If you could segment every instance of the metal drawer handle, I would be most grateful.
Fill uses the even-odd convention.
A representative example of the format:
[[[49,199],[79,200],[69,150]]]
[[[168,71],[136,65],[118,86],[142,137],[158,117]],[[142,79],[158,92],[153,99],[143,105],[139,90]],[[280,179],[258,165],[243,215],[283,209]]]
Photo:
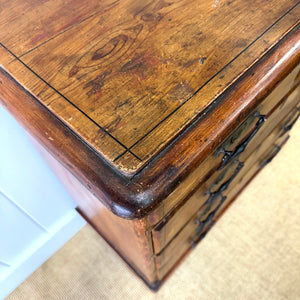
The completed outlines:
[[[219,209],[227,197],[225,196],[221,196],[221,199],[218,204],[216,208],[209,214],[205,220],[201,221],[200,222],[197,218],[196,222],[199,224],[196,230],[196,234],[192,240],[191,241],[191,245],[192,243],[193,247],[197,244],[203,239],[210,228],[214,225],[214,221],[213,219],[216,213]],[[208,229],[204,232],[202,232],[205,227],[208,223],[209,225]]]
[[[216,213],[219,209],[227,197],[222,195],[223,192],[228,188],[230,184],[240,171],[244,165],[244,163],[240,162],[239,163],[234,173],[231,177],[231,178],[221,185],[219,189],[215,192],[210,192],[209,198],[208,199],[204,204],[204,206],[207,206],[204,212],[196,219],[195,223],[198,223],[198,226],[196,230],[196,234],[194,238],[192,239],[191,243],[192,243],[194,247],[205,235],[208,230],[212,227],[214,223],[213,219]],[[218,204],[216,208],[212,211],[209,214],[205,220],[201,221],[200,222],[201,219],[211,208],[215,199],[219,197],[221,197],[221,199]],[[204,228],[208,223],[210,223],[209,227],[206,232],[202,233],[202,232]]]
[[[297,116],[294,120],[290,125],[284,125],[282,128],[283,131],[282,132],[280,135],[280,137],[284,135],[286,132],[290,131],[299,118],[300,116],[300,108],[297,108],[298,113],[299,112]]]
[[[241,153],[243,152],[249,143],[259,130],[262,126],[266,120],[266,116],[264,115],[260,115],[258,120],[256,124],[254,129],[249,136],[245,141],[238,145],[234,151],[228,151],[224,150],[224,155],[222,159],[222,161],[218,169],[219,170],[223,168]]]
[[[216,192],[211,192],[209,193],[209,197],[205,203],[203,204],[206,205],[210,204],[215,197],[221,194],[228,188],[230,184],[234,179],[240,171],[243,168],[244,164],[243,162],[239,162],[234,173],[227,181],[222,184]]]

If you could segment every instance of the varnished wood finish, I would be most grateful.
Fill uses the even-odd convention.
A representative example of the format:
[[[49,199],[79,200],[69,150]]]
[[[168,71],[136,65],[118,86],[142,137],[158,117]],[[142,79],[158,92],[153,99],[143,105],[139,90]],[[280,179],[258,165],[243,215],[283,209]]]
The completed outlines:
[[[32,51],[43,44],[55,38],[66,31],[84,21],[86,21],[94,15],[102,12],[108,9],[115,4],[115,1],[105,1],[90,0],[88,5],[79,0],[55,1],[25,0],[21,1],[0,1],[0,41],[17,56],[19,57],[30,51]]]
[[[110,167],[104,175],[100,170],[102,165],[109,166],[109,161],[99,158],[100,162],[95,164],[100,168],[90,165],[94,170],[90,172],[83,166],[87,164],[81,158],[80,175],[83,183],[87,186],[87,182],[101,182],[101,190],[93,184],[89,184],[92,191],[114,212],[128,218],[136,217],[144,215],[168,195],[175,186],[194,168],[200,163],[209,152],[213,150],[236,125],[246,117],[249,113],[278,82],[284,76],[296,66],[299,60],[298,42],[299,31],[297,27],[285,40],[274,47],[260,63],[239,80],[234,89],[229,89],[218,98],[209,109],[200,114],[196,122],[191,126],[169,146],[167,153],[162,152],[151,161],[143,170],[139,172],[131,179],[127,179],[120,174],[116,174]],[[13,54],[9,54],[8,49],[2,48],[0,52],[0,59],[3,66],[28,89],[41,100],[43,94],[57,94],[43,78],[36,76],[22,61],[15,58]],[[120,155],[124,150],[116,140],[115,147],[111,147],[111,138],[106,135],[101,135],[102,150],[116,153],[113,155]],[[89,119],[84,122],[80,122],[80,128],[75,129],[80,138],[85,139],[82,131],[87,129],[97,139],[99,132],[94,123]],[[299,21],[294,19],[298,4],[292,9],[281,17],[276,26],[286,21],[291,22],[284,36]],[[70,113],[69,117],[78,120],[79,112],[71,104],[67,110],[63,110],[57,117],[63,119],[65,113]],[[222,110],[211,110],[215,106],[222,101]],[[92,156],[97,157],[97,152],[90,151]],[[239,99],[244,102],[238,102],[233,99]],[[48,72],[52,69],[47,65],[47,68]],[[112,187],[111,182],[116,182]],[[66,152],[64,156],[70,156]],[[112,174],[112,179],[108,174]],[[102,184],[103,180],[107,184]]]
[[[196,190],[190,190],[185,191],[186,197],[182,197],[181,199],[180,207],[174,209],[177,203],[173,203],[173,209],[168,215],[168,211],[165,206],[165,214],[163,220],[156,226],[152,232],[155,253],[159,253],[162,249],[186,223],[190,218],[190,216],[202,206],[208,197],[207,192],[208,190],[215,191],[232,175],[236,167],[236,161],[225,168],[218,171],[216,166],[213,175],[209,176],[211,169],[206,170],[208,174],[202,178],[197,171],[197,178],[200,183],[200,187]],[[248,145],[245,151],[239,155],[238,160],[244,162],[248,157],[257,147],[263,143],[267,146],[276,140],[281,135],[280,131],[286,122],[286,117],[291,123],[295,116],[295,108],[299,101],[299,94],[300,86],[295,86],[292,90],[275,105],[270,115],[266,113],[266,124],[262,125],[267,127],[262,131],[258,132]],[[212,155],[210,165],[219,166],[221,160],[216,160],[213,162],[214,155]],[[243,138],[236,140],[231,148],[227,148],[230,150],[238,144]],[[279,85],[278,88],[286,90],[286,85],[283,86]],[[273,104],[277,102],[277,98],[273,98]],[[188,180],[194,182],[193,178]],[[206,172],[202,168],[202,173]],[[228,144],[225,140],[225,145],[229,145]],[[182,183],[183,187],[186,183]],[[244,169],[242,173],[246,172]],[[192,177],[196,176],[194,173]],[[194,194],[191,196],[191,192]],[[166,198],[166,203],[168,203]]]
[[[299,101],[298,94],[294,92],[292,96],[290,90],[293,85],[294,79],[300,68],[298,65],[285,79],[280,82],[272,92],[267,96],[247,119],[249,121],[244,127],[245,121],[225,139],[219,148],[223,145],[226,145],[227,150],[231,150],[237,146],[253,129],[257,120],[254,114],[257,113],[267,116],[267,122],[263,126],[268,128],[262,131],[264,138],[274,126],[284,115],[283,111],[287,112],[295,102]],[[212,172],[220,165],[222,157],[220,154],[216,156],[217,150],[216,150],[207,157],[171,194],[164,200],[162,205],[163,207],[164,215],[167,215],[170,210],[176,206],[183,199],[188,198],[188,195],[200,184],[205,181]],[[241,155],[249,154],[254,149],[255,145],[263,140],[259,132],[254,139],[247,147],[247,150]],[[272,114],[271,118],[268,117],[281,102],[281,105],[276,114]],[[242,126],[242,130],[238,129]],[[294,91],[295,87],[291,89]]]
[[[9,98],[30,98],[28,94],[20,89],[12,79],[5,75],[7,80],[3,79],[2,100],[8,108],[25,127],[36,127],[35,134],[53,150],[58,159],[68,161],[74,172],[80,177],[83,184],[93,191],[112,211],[125,217],[131,217],[143,215],[163,198],[185,174],[187,169],[199,164],[199,160],[216,147],[219,139],[204,142],[205,138],[199,133],[206,132],[208,137],[214,129],[209,126],[219,118],[221,112],[214,112],[202,122],[198,122],[184,135],[174,143],[166,155],[157,158],[157,163],[151,163],[145,171],[129,181],[115,173],[107,164],[77,139],[69,140],[62,133],[62,137],[52,142],[47,139],[45,132],[53,126],[53,135],[60,134],[64,127],[45,111],[42,106],[35,103],[16,101],[10,101]],[[237,85],[235,90],[231,91],[224,102],[227,109],[236,111],[238,105],[231,99],[240,98],[246,90],[251,99],[246,99],[245,105],[239,110],[231,121],[222,125],[214,135],[218,136],[223,130],[225,135],[231,130],[230,126],[236,126],[236,118],[242,119],[243,115],[247,114],[248,103],[259,103],[266,90],[261,89],[259,83],[264,84],[270,89],[280,80],[281,70],[284,74],[289,71],[299,58],[297,48],[293,48],[285,47],[279,47],[276,52],[265,59],[266,64],[261,63],[257,68],[259,70],[263,68],[268,69],[273,68],[268,77],[261,75],[254,67],[253,71],[257,76],[248,77]],[[136,198],[139,194],[143,194],[144,200],[140,205],[136,202]],[[298,40],[298,35],[294,35],[290,42],[293,46]],[[182,145],[188,146],[190,151],[181,152]],[[168,178],[164,177],[164,172],[168,172],[168,166],[173,172],[168,174]],[[32,112],[31,104],[41,112],[36,113]],[[252,94],[245,88],[243,89],[242,82],[247,87],[251,87]],[[199,142],[193,144],[187,144],[188,139]],[[159,180],[151,184],[152,175]],[[185,154],[177,164],[180,154]],[[151,193],[146,193],[149,186],[151,186]],[[113,195],[120,191],[118,198]],[[45,130],[39,129],[44,124]],[[237,94],[239,86],[242,90]],[[4,90],[10,86],[10,91]],[[292,56],[287,58],[286,53]],[[26,116],[22,113],[26,111]]]
[[[157,285],[154,261],[152,257],[152,246],[151,235],[146,231],[149,226],[147,218],[132,221],[121,218],[113,214],[103,206],[99,200],[88,190],[68,171],[39,144],[33,138],[32,141],[48,164],[58,177],[63,184],[67,187],[68,191],[77,204],[77,208],[80,213],[91,225],[127,262],[137,273],[144,280],[153,288]]]
[[[195,245],[194,243],[199,241],[199,236],[209,230],[209,223],[203,228],[201,232],[197,232],[198,224],[196,221],[204,210],[203,208],[193,215],[190,220],[162,252],[157,255],[156,259],[156,263],[158,267],[158,277],[160,280],[164,278],[182,256]],[[258,173],[261,168],[261,163],[262,163],[273,155],[274,156],[278,153],[276,149],[277,146],[282,147],[286,141],[287,135],[279,139],[271,140],[259,148],[245,161],[245,165],[242,170],[234,180],[230,188],[223,193],[227,198],[215,215],[213,220],[216,221],[243,187]],[[207,218],[210,212],[209,210],[202,218],[201,220]]]
[[[194,221],[201,213],[208,195],[202,196],[206,190],[210,194],[219,190],[230,179],[230,188],[225,189],[226,200],[215,215],[215,220],[260,168],[271,160],[285,140],[299,112],[300,92],[300,2],[296,0],[270,1],[223,0],[212,3],[208,1],[180,0],[171,2],[156,0],[90,1],[84,4],[79,0],[29,1],[0,1],[0,102],[19,122],[26,129],[33,141],[73,196],[80,212],[91,224],[152,288],[156,287],[182,256],[200,236],[195,236],[198,226]],[[224,166],[223,153],[233,152],[245,143],[245,150]],[[199,222],[206,219],[218,203],[214,203]],[[238,162],[242,162],[246,165],[234,176]],[[257,121],[262,118],[264,122],[257,132]],[[203,232],[210,228],[209,223],[204,224]]]
[[[253,9],[259,6],[260,0],[256,0],[250,4],[244,0],[224,0],[215,7],[208,1],[178,1],[174,2],[154,1],[140,2],[129,0],[124,1],[93,3],[84,6],[78,1],[61,2],[54,0],[50,7],[39,2],[19,1],[4,7],[0,22],[6,26],[14,25],[10,29],[13,40],[7,37],[7,31],[3,30],[2,45],[16,57],[5,67],[19,82],[23,84],[45,105],[74,130],[96,150],[124,173],[134,173],[148,161],[198,115],[227,87],[251,66],[273,46],[276,41],[288,33],[297,23],[300,10],[297,0],[281,1],[280,6],[276,0],[268,1],[259,9]],[[35,88],[41,79],[47,85],[42,88]],[[32,72],[30,82],[22,73]],[[24,18],[24,11],[30,10],[30,14]],[[11,14],[18,21],[10,22]],[[24,41],[20,43],[13,42],[18,39]]]

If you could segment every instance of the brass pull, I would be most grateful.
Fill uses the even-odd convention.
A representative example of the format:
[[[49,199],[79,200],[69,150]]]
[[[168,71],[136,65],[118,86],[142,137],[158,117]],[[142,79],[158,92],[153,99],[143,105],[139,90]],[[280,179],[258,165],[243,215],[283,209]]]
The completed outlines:
[[[249,143],[259,130],[262,126],[266,120],[266,116],[262,115],[260,115],[258,120],[256,124],[254,129],[245,141],[241,143],[236,147],[234,151],[229,151],[223,150],[224,155],[222,159],[222,161],[218,169],[219,170],[223,168],[240,154],[243,152]]]

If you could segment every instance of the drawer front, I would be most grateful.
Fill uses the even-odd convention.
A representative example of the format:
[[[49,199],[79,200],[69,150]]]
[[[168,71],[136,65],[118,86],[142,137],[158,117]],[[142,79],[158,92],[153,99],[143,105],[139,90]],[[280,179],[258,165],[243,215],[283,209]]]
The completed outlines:
[[[285,144],[289,137],[288,134],[277,139],[276,142],[271,143],[271,147],[266,151],[265,147],[259,148],[253,154],[246,162],[248,168],[246,168],[240,172],[239,176],[233,179],[232,183],[231,188],[225,191],[220,195],[219,194],[214,206],[209,210],[207,214],[202,214],[195,220],[198,225],[195,236],[193,238],[192,242],[194,246],[205,236],[207,232],[213,225],[218,218],[228,205],[234,200],[237,195],[247,183],[256,173],[266,165],[271,162],[274,157],[278,154],[284,144]],[[256,160],[259,155],[260,159]]]
[[[297,86],[285,97],[281,100],[271,112],[272,113],[266,115],[266,126],[263,131],[257,133],[253,139],[249,142],[247,146],[247,150],[239,155],[239,159],[243,161],[247,156],[247,152],[251,152],[267,138],[273,131],[274,134],[274,128],[276,128],[278,123],[281,123],[289,112],[294,109],[296,105],[300,102],[300,86]]]
[[[281,81],[273,91],[266,97],[253,114],[250,115],[249,120],[246,121],[237,128],[232,135],[227,138],[224,142],[227,146],[226,150],[231,151],[237,147],[254,129],[260,115],[267,115],[277,104],[283,100],[295,84],[295,78],[299,72],[300,66],[297,66],[285,79]],[[186,180],[179,185],[164,201],[163,206],[164,214],[167,214],[191,194],[191,192],[196,190],[200,185],[203,182],[211,175],[214,170],[216,170],[221,163],[222,159],[222,151],[220,151],[222,146],[220,146],[214,155],[210,155],[207,159],[202,162],[200,166],[195,169]],[[268,127],[267,122],[258,129],[257,135],[261,131],[265,130],[265,127]]]
[[[300,105],[298,105],[295,110],[294,110],[290,113],[286,119],[285,125],[284,123],[281,127],[280,137],[284,135],[292,129],[295,123],[296,123],[300,116]]]
[[[226,182],[236,174],[236,168],[238,168],[236,162],[232,162],[227,168],[219,172],[217,172],[202,184],[200,188],[176,211],[174,215],[172,214],[168,216],[164,219],[156,226],[152,232],[153,241],[155,253],[159,253],[165,246],[177,233],[189,220],[194,213],[209,200],[209,193],[213,193],[220,189],[222,184]]]
[[[288,138],[288,133],[278,138],[278,133],[280,129],[279,125],[275,130],[277,134],[274,141],[275,132],[273,136],[273,140],[269,140],[260,147],[257,148],[251,156],[247,159],[242,167],[240,167],[238,172],[231,178],[229,187],[221,192],[215,192],[215,196],[210,203],[209,208],[204,206],[199,210],[176,236],[160,254],[156,256],[156,261],[159,279],[163,278],[189,249],[193,248],[205,235],[225,209],[235,198],[236,196],[242,189],[257,173],[269,161],[274,158]],[[239,164],[235,162],[237,169]]]
[[[246,121],[246,123],[248,119],[256,119],[255,125],[247,135],[243,135],[243,139],[239,139],[239,142],[232,146],[231,140],[238,140],[234,138],[237,130],[219,147],[215,154],[217,156],[222,154],[222,161],[218,168],[219,169],[223,168],[232,161],[237,158],[242,159],[246,158],[248,154],[255,149],[256,145],[262,141],[273,129],[282,119],[286,114],[289,111],[296,105],[300,102],[300,86],[294,86],[273,108],[270,108],[269,113],[262,114],[257,112],[265,109],[262,107],[258,107],[256,112],[249,117]],[[242,124],[240,127],[244,125]]]
[[[299,103],[299,94],[300,87],[296,88],[288,96],[283,98],[277,105],[270,116],[266,115],[266,125],[265,129],[259,132],[256,131],[260,123],[261,118],[257,116],[256,125],[245,140],[238,144],[236,149],[243,148],[242,144],[248,139],[247,143],[247,147],[244,151],[236,150],[240,154],[231,156],[233,157],[225,166],[220,162],[218,171],[213,173],[210,177],[206,179],[196,191],[183,204],[172,211],[153,229],[152,234],[155,253],[159,253],[163,248],[189,220],[191,215],[203,205],[206,199],[203,195],[210,191],[216,190],[224,179],[229,178],[234,173],[235,167],[233,163],[238,157],[240,161],[245,161],[247,158],[255,149],[259,145],[269,136],[273,130],[273,134],[280,135],[274,129],[275,125],[288,114],[295,105]],[[256,116],[250,116],[252,120]],[[249,142],[249,136],[252,136],[251,140]],[[256,132],[255,136],[252,135]]]

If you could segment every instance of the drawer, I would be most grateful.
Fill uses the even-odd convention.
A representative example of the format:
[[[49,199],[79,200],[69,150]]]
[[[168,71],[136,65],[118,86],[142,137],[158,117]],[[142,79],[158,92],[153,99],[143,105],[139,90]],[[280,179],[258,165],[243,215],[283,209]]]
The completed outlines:
[[[293,107],[299,103],[300,99],[300,85],[294,86],[292,90],[279,101],[267,114],[261,115],[257,114],[255,126],[242,140],[239,140],[239,143],[232,148],[232,147],[228,141],[228,138],[219,148],[214,155],[222,155],[222,161],[218,168],[218,169],[222,169],[230,162],[238,157],[241,160],[245,159],[249,153],[250,153],[255,149],[256,145],[260,144],[264,139],[282,119]],[[229,137],[229,141],[234,138],[235,133]],[[257,111],[261,110],[259,107]],[[262,127],[263,125],[263,129],[259,129]]]
[[[265,164],[266,161],[270,161],[279,151],[288,138],[287,133],[285,135],[272,141],[268,140],[265,144],[257,148],[253,154],[248,158],[244,165],[230,183],[230,187],[221,193],[217,193],[214,203],[213,203],[208,211],[204,206],[199,210],[176,236],[160,254],[156,256],[156,262],[160,279],[162,279],[188,250],[194,247],[200,241],[229,204],[233,201],[236,196],[242,189],[256,174]],[[277,133],[280,131],[276,128]]]
[[[299,71],[299,67],[298,67],[278,85],[243,123],[235,130],[226,139],[217,149],[214,154],[215,158],[222,156],[222,163],[217,167],[220,169],[226,166],[229,162],[233,160],[248,148],[250,143],[254,140],[254,138],[260,135],[264,132],[270,132],[281,119],[284,114],[299,102],[300,86],[296,86],[294,83],[294,79]],[[272,119],[268,118],[272,116]]]
[[[266,151],[265,147],[259,147],[247,160],[245,164],[249,167],[242,169],[238,176],[234,177],[231,183],[231,187],[218,196],[215,203],[207,213],[201,213],[196,220],[196,222],[198,225],[197,229],[196,234],[193,239],[193,244],[197,244],[205,235],[209,228],[213,225],[216,220],[224,210],[243,188],[255,174],[267,164],[271,162],[274,157],[278,154],[282,147],[288,140],[289,136],[287,134],[283,136],[276,139],[276,141],[269,144],[268,150]],[[256,160],[258,156],[260,159]]]
[[[299,94],[300,86],[292,91],[278,103],[275,110],[273,110],[271,115],[266,117],[268,125],[265,130],[261,131],[256,135],[247,143],[247,147],[245,151],[241,151],[230,160],[226,165],[206,179],[196,191],[179,206],[172,211],[154,228],[152,232],[154,248],[155,253],[159,253],[163,248],[187,222],[190,218],[190,216],[202,206],[206,200],[202,196],[205,192],[212,191],[218,188],[219,184],[225,179],[231,177],[236,167],[231,163],[238,158],[242,161],[246,160],[249,155],[254,151],[256,147],[266,140],[273,130],[272,136],[275,135],[274,139],[282,133],[277,132],[274,128],[278,122],[284,118],[299,101]],[[241,143],[245,143],[244,139]],[[256,131],[254,128],[252,132]],[[236,147],[238,148],[240,144]]]
[[[300,116],[300,105],[299,105],[284,119],[286,120],[284,124],[281,126],[280,131],[280,136],[282,136],[284,135],[292,129],[295,123],[296,123]]]
[[[238,179],[234,180],[233,184],[231,189],[225,192],[224,191],[225,200],[222,204],[219,209],[215,214],[214,223],[222,213],[231,202],[235,199],[245,186],[262,168],[272,161],[274,157],[278,154],[281,149],[290,137],[286,134],[275,141],[277,142],[272,143],[271,148],[264,152],[264,153],[260,159],[256,161],[255,160],[251,161],[252,165],[249,171],[245,172],[241,172],[241,173]],[[260,155],[260,147],[255,153],[256,157]],[[207,233],[205,232],[202,237]]]
[[[295,84],[295,78],[299,72],[300,66],[297,66],[285,79],[281,81],[273,91],[264,99],[255,112],[252,113],[247,120],[238,126],[230,136],[229,135],[216,152],[203,161],[200,166],[195,169],[188,178],[184,181],[164,200],[163,207],[164,213],[167,214],[184,200],[189,197],[191,193],[197,189],[200,185],[203,182],[216,170],[221,163],[222,159],[222,148],[228,151],[232,151],[255,129],[258,119],[258,115],[268,115],[279,102],[283,102],[286,97]],[[263,124],[259,129],[257,133],[267,125]],[[225,149],[224,145],[228,146]]]
[[[268,137],[277,125],[279,123],[283,122],[283,120],[290,111],[293,110],[300,101],[300,86],[295,87],[274,107],[270,113],[266,115],[266,125],[264,129],[256,134],[247,145],[247,150],[239,154],[239,159],[242,161],[247,158],[248,153],[250,153]]]
[[[205,181],[197,191],[193,193],[193,195],[177,210],[172,211],[172,213],[167,216],[154,228],[152,232],[153,242],[155,253],[159,253],[164,247],[177,233],[188,221],[195,212],[208,201],[207,196],[209,192],[213,192],[219,189],[221,184],[234,175],[237,167],[236,162],[233,162],[223,170],[219,172],[215,172],[209,179]]]

